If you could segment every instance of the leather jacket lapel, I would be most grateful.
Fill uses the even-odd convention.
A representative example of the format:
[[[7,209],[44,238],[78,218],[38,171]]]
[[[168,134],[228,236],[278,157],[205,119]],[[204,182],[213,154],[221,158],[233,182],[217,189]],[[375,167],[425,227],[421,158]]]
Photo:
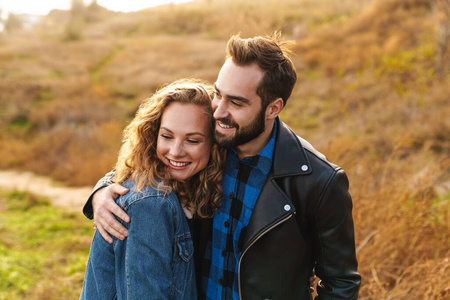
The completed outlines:
[[[243,252],[262,234],[272,226],[295,212],[295,209],[288,197],[278,186],[273,180],[270,180],[271,175],[269,172],[269,177],[262,189],[261,194],[265,197],[259,197],[252,213],[251,219],[246,230],[243,243]]]
[[[280,177],[311,174],[312,170],[311,165],[306,155],[304,146],[311,146],[306,141],[300,138],[284,123],[278,118],[279,125],[277,134],[272,168],[274,172],[273,174],[275,178]],[[303,145],[304,142],[309,145]],[[302,140],[302,143],[299,141]]]
[[[268,176],[253,210],[251,218],[244,236],[243,245],[243,252],[263,233],[288,216],[295,213],[295,208],[291,201],[284,191],[279,187],[275,180],[276,178],[299,175],[305,175],[311,173],[312,170],[303,148],[297,137],[290,128],[278,119],[279,123],[274,153],[272,169]]]

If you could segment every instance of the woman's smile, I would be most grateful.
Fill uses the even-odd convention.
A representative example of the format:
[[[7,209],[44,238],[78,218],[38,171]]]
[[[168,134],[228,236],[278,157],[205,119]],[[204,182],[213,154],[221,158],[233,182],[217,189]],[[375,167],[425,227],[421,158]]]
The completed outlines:
[[[185,167],[189,164],[191,163],[189,162],[179,162],[169,159],[167,159],[169,163],[169,167],[176,168],[176,169],[180,169]]]

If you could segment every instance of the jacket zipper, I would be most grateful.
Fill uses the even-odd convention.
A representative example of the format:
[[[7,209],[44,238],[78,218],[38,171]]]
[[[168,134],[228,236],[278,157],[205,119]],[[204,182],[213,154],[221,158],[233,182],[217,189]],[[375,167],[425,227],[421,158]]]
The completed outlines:
[[[251,247],[251,246],[270,230],[291,218],[295,213],[295,212],[289,215],[285,218],[279,221],[268,228],[259,235],[245,250],[242,254],[240,260],[239,259],[238,274],[239,294],[239,299],[242,300],[241,285],[240,275],[241,275],[240,269],[241,265],[242,259],[245,254]]]

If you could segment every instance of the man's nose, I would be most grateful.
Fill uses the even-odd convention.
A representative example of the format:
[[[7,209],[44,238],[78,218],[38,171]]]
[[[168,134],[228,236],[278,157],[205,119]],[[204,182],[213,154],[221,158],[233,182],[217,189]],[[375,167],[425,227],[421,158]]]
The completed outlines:
[[[229,113],[227,109],[226,104],[224,100],[217,99],[217,97],[214,97],[212,104],[213,110],[214,108],[214,113],[213,115],[214,119],[218,120],[219,119],[223,119],[227,117],[228,117]]]

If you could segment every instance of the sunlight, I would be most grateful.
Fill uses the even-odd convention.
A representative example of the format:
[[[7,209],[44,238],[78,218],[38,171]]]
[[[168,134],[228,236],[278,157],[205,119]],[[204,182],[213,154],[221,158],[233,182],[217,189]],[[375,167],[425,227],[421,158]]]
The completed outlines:
[[[132,0],[125,1],[121,0],[98,0],[97,2],[98,4],[111,10],[127,12],[134,11],[169,3],[178,4],[193,1],[191,0],[152,0],[150,1]]]
[[[0,9],[4,12],[16,14],[25,14],[44,15],[48,14],[51,10],[55,9],[68,10],[70,7],[71,0],[42,0],[38,1],[22,0],[8,1],[10,0],[0,0]],[[121,0],[98,0],[97,3],[101,6],[114,11],[130,12],[169,3],[178,4],[193,1],[191,0],[152,0],[148,1],[134,0],[129,0],[125,1]],[[87,4],[91,3],[91,0],[83,0]]]

